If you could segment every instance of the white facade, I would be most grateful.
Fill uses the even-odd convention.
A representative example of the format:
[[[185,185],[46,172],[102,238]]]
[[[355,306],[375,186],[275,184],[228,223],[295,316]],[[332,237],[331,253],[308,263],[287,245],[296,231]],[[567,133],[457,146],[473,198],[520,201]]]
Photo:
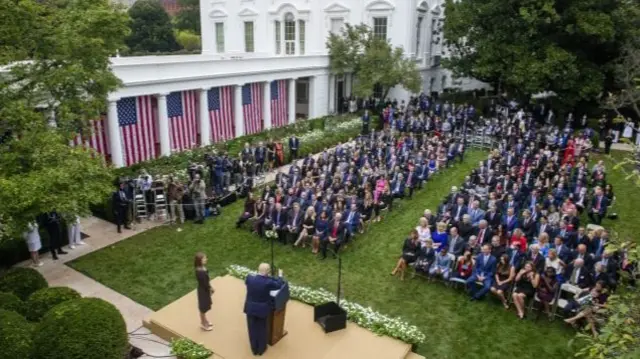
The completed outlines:
[[[400,46],[418,63],[423,79],[423,92],[441,92],[446,87],[476,88],[484,85],[474,80],[453,81],[449,72],[437,65],[444,54],[440,27],[443,19],[442,0],[201,0],[202,55],[119,57],[112,59],[113,72],[123,81],[123,86],[110,97],[109,111],[107,115],[112,162],[117,166],[123,166],[115,101],[124,97],[155,95],[160,99],[159,104],[166,106],[164,95],[176,91],[200,90],[200,99],[206,99],[206,90],[222,86],[235,86],[235,94],[241,94],[241,85],[261,82],[267,95],[270,81],[287,80],[289,91],[289,122],[295,121],[296,114],[311,118],[323,116],[335,112],[337,99],[350,94],[351,78],[341,79],[331,75],[328,66],[329,62],[325,42],[330,31],[337,31],[345,23],[370,25],[382,36],[386,36],[394,46]],[[200,145],[209,145],[211,130],[208,119],[202,118],[207,115],[206,101],[200,101],[199,120]],[[234,96],[235,135],[243,135],[241,96]],[[160,155],[169,155],[168,135],[159,134]],[[405,99],[411,95],[401,88],[395,88],[389,94],[390,98]],[[270,127],[269,102],[265,95],[264,128]],[[167,116],[158,113],[159,129],[167,129]]]

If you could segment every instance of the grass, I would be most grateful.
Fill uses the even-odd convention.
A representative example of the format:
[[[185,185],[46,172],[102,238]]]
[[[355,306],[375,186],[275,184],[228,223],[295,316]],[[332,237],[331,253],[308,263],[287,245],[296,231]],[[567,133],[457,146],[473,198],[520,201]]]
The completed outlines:
[[[506,311],[493,298],[477,303],[470,303],[463,291],[444,287],[441,283],[427,283],[419,279],[401,281],[389,275],[401,251],[402,242],[425,208],[435,209],[452,185],[459,185],[477,162],[485,157],[484,152],[470,152],[465,161],[438,175],[428,183],[426,189],[416,193],[412,200],[404,200],[401,207],[360,237],[343,255],[343,290],[347,299],[369,306],[385,314],[401,317],[420,328],[427,336],[427,341],[415,350],[427,358],[567,358],[573,355],[568,343],[575,333],[557,321],[551,323],[543,319],[519,321],[513,311]],[[72,267],[142,304],[156,310],[172,302],[195,288],[196,283],[192,268],[192,256],[199,250],[208,254],[211,274],[222,274],[227,265],[238,264],[253,268],[270,258],[269,244],[250,234],[246,229],[236,231],[234,224],[243,203],[238,202],[226,208],[223,217],[208,221],[203,225],[186,224],[181,233],[170,227],[156,228],[101,250],[82,257],[70,263]],[[333,260],[319,261],[307,250],[276,245],[276,266],[284,269],[287,277],[294,283],[315,288],[322,287],[334,292],[337,279],[337,262]],[[624,222],[624,217],[633,215],[632,202],[640,192],[636,187],[624,186],[624,174],[610,173],[608,178],[614,184],[618,201],[617,211],[622,217],[616,221],[605,220],[605,226],[610,226],[625,237],[640,231],[638,223]],[[607,158],[607,167],[611,173],[612,163]]]

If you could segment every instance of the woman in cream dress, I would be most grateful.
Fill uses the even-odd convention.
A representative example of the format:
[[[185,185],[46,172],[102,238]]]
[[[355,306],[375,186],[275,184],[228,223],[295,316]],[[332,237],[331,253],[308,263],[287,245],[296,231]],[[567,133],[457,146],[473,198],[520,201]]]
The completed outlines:
[[[30,253],[33,267],[39,267],[43,265],[43,261],[40,261],[39,255],[39,251],[42,246],[38,226],[36,222],[32,222],[29,226],[27,231],[23,233],[23,237],[27,243],[28,249]]]

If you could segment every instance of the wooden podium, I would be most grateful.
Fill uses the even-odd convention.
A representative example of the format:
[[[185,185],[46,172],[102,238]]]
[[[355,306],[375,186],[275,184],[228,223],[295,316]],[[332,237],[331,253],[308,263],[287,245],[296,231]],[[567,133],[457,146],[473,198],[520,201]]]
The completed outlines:
[[[285,336],[288,332],[284,329],[286,309],[286,305],[290,297],[288,283],[285,282],[281,289],[274,293],[272,293],[273,305],[274,310],[270,313],[267,319],[267,334],[268,344],[273,346]]]

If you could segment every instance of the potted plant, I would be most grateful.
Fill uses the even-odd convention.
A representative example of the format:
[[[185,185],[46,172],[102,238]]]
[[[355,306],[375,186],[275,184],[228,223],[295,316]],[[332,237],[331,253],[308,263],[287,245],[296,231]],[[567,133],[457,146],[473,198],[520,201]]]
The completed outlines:
[[[170,344],[171,350],[171,354],[176,356],[179,359],[206,359],[212,356],[213,352],[202,345],[194,342],[186,338],[173,339]]]

